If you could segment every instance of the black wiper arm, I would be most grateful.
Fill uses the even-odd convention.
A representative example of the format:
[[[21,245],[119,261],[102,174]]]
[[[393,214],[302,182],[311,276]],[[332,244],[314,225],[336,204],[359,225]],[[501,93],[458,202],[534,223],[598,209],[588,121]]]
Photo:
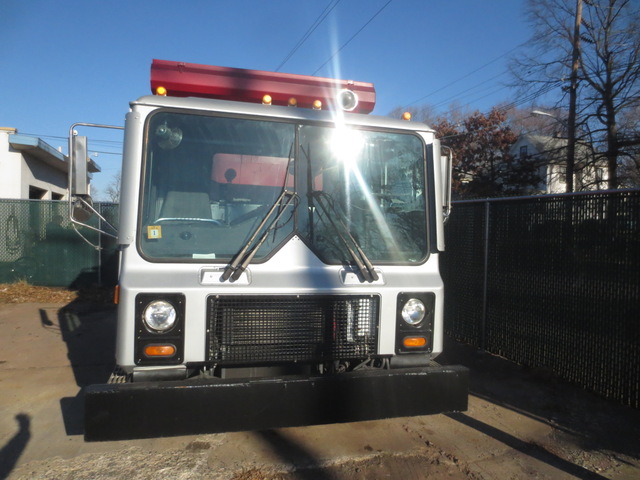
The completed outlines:
[[[349,254],[353,260],[365,281],[371,282],[378,281],[379,277],[371,262],[367,256],[342,220],[340,214],[332,203],[326,199],[327,195],[323,192],[319,191],[314,191],[309,194],[317,200],[316,204],[320,207],[330,226],[343,243]],[[337,217],[339,224],[335,224],[332,213]]]
[[[296,193],[283,189],[281,193],[276,200],[271,206],[268,212],[243,247],[226,267],[221,277],[224,282],[230,278],[234,281],[238,279],[246,268],[257,251],[267,238],[269,234],[275,227],[280,218],[297,195]],[[262,230],[279,206],[282,207],[256,244],[252,247],[253,244],[260,231]],[[282,202],[287,195],[289,197],[283,205]]]

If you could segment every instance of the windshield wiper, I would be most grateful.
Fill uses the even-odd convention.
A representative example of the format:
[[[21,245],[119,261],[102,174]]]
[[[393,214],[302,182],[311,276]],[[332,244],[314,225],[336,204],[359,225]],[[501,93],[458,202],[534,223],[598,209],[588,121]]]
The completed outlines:
[[[338,211],[327,193],[320,191],[314,191],[309,193],[310,198],[315,199],[315,204],[319,206],[323,213],[319,218],[321,219],[326,218],[326,224],[328,224],[344,245],[363,278],[367,282],[377,281],[379,277],[371,262],[349,230],[341,218],[345,217]],[[337,217],[337,223],[334,221],[333,216]]]
[[[294,143],[292,143],[289,150],[289,154],[282,187],[281,193],[275,201],[270,207],[267,213],[240,251],[235,255],[230,263],[226,266],[221,278],[222,282],[230,279],[235,282],[246,269],[248,265],[259,249],[266,240],[271,232],[274,231],[280,218],[294,199],[297,198],[297,192],[292,192],[287,190],[287,181],[293,158]],[[259,233],[264,227],[272,216],[278,207],[281,208],[264,232],[256,244],[252,245]],[[283,205],[282,201],[286,196],[288,199]]]
[[[233,281],[237,280],[246,269],[248,265],[259,249],[266,240],[268,236],[275,228],[279,220],[292,202],[298,195],[294,192],[284,189],[272,205],[266,215],[255,230],[249,239],[226,267],[221,277],[224,282],[230,278]],[[278,207],[280,207],[279,211],[266,229],[258,241],[254,245],[254,242],[259,233],[271,218]],[[285,197],[288,197],[285,203],[282,203]]]

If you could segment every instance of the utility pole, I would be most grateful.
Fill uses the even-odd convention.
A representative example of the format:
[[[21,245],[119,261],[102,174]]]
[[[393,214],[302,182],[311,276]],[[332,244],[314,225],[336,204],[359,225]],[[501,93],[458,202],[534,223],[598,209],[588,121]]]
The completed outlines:
[[[577,94],[578,72],[580,64],[580,27],[582,20],[582,0],[576,0],[576,10],[573,39],[572,66],[570,79],[569,102],[569,110],[567,126],[568,128],[567,151],[566,170],[566,192],[574,192],[575,149],[576,139],[576,106]]]

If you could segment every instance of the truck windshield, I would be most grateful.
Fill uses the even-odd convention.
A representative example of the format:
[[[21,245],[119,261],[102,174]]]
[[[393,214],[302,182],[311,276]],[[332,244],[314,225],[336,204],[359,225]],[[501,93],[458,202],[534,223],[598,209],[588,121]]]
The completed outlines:
[[[157,112],[147,123],[141,211],[138,245],[142,254],[152,261],[228,262],[256,238],[263,240],[250,261],[262,262],[295,234],[324,262],[330,264],[354,264],[363,257],[370,263],[420,263],[427,257],[425,193],[425,159],[423,141],[416,135],[330,126],[304,125],[275,121],[166,112]],[[275,206],[276,224],[262,221]],[[278,203],[284,191],[293,201]]]

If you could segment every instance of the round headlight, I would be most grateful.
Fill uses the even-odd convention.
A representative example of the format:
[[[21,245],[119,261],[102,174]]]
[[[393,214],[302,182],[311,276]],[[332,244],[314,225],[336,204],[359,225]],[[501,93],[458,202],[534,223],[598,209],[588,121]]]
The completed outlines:
[[[163,300],[157,300],[150,303],[145,309],[143,313],[143,319],[147,327],[154,331],[161,332],[167,331],[173,327],[177,318],[177,314],[175,309],[171,303]]]
[[[415,298],[410,298],[404,305],[401,312],[403,320],[410,325],[417,325],[424,319],[426,311],[424,303],[420,300]]]

